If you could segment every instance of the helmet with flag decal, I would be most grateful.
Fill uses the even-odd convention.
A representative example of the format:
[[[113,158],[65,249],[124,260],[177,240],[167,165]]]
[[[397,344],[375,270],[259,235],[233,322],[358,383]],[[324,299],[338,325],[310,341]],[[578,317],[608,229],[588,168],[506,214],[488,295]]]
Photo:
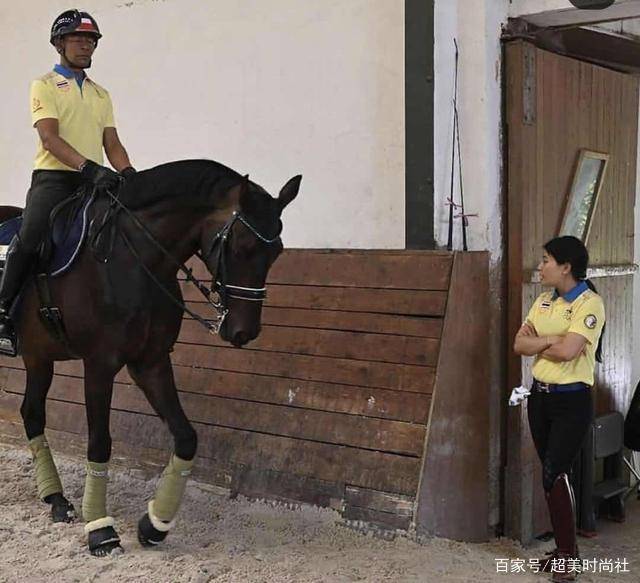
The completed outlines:
[[[55,45],[56,39],[72,33],[88,33],[92,34],[97,42],[102,36],[96,21],[89,13],[75,9],[64,11],[54,21],[51,29],[50,40],[51,44]]]

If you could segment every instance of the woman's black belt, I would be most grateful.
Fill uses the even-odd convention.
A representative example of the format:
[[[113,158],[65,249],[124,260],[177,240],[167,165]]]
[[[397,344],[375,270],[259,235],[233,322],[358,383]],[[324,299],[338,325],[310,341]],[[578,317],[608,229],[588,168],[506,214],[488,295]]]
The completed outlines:
[[[583,382],[578,382],[563,384],[544,383],[533,379],[533,391],[543,393],[557,393],[572,392],[589,389],[589,385]]]

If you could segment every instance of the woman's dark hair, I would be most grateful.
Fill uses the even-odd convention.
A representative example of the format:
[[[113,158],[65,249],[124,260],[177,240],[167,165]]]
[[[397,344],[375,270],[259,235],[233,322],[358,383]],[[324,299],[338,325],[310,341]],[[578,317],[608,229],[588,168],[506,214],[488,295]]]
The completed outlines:
[[[584,244],[578,238],[571,236],[562,236],[549,240],[543,247],[547,253],[553,257],[558,264],[563,264],[567,263],[571,265],[571,275],[578,281],[585,281],[588,287],[593,291],[597,293],[596,289],[592,282],[586,277],[589,260],[588,252]],[[603,326],[596,351],[595,357],[598,362],[602,362],[602,342],[604,334],[605,326]]]

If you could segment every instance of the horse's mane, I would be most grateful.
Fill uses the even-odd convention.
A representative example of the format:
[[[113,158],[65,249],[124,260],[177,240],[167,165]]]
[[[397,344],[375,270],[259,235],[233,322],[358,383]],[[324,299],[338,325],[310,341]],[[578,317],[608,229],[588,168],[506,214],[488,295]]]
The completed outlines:
[[[235,171],[217,162],[209,160],[184,160],[167,163],[139,172],[128,179],[123,187],[119,197],[122,203],[131,209],[140,209],[165,200],[176,198],[185,200],[192,199],[194,194],[202,193],[206,195],[211,195],[218,192],[224,192],[242,180],[242,176]],[[206,204],[209,200],[203,199],[200,204]]]
[[[198,207],[208,207],[215,206],[215,198],[241,182],[243,178],[239,173],[217,162],[209,160],[186,160],[168,163],[136,173],[125,182],[119,197],[121,202],[132,210],[143,209],[157,203],[176,200],[181,205],[190,205]],[[259,231],[268,237],[276,236],[280,228],[279,216],[280,212],[276,200],[259,185],[249,181],[249,208],[243,208],[243,213]]]

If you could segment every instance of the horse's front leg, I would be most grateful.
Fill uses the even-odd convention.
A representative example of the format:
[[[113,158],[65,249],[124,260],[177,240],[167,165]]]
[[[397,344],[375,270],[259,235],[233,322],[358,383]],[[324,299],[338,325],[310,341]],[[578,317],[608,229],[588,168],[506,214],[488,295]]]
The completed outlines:
[[[191,470],[197,447],[197,434],[185,414],[180,403],[175,385],[169,354],[154,362],[139,362],[127,365],[130,375],[145,394],[153,408],[167,424],[174,439],[174,452],[158,483],[154,498],[149,502],[147,512],[138,523],[138,539],[143,546],[157,545],[165,539],[175,520]]]
[[[34,460],[38,497],[45,502],[51,505],[51,515],[54,522],[71,522],[76,516],[74,506],[63,496],[63,489],[53,457],[44,433],[46,422],[46,398],[53,378],[53,361],[38,361],[26,358],[25,362],[27,379],[24,397],[21,407],[21,413],[31,452]]]
[[[108,476],[108,467],[111,454],[111,439],[109,427],[110,412],[114,378],[117,371],[101,363],[85,361],[85,397],[88,431],[88,443],[86,477],[82,506],[82,513],[86,523],[85,532],[88,536],[88,546],[91,553],[96,556],[104,556],[121,552],[120,539],[114,527],[114,519],[106,513],[106,499]]]

